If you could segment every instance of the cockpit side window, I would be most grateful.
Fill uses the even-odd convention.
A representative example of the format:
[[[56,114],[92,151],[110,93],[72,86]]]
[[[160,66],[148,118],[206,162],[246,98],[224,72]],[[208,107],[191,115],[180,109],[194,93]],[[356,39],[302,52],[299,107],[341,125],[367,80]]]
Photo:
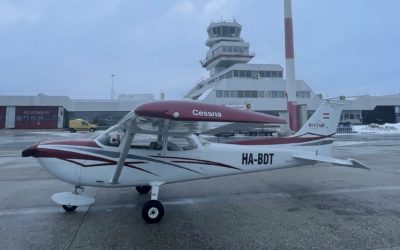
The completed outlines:
[[[197,148],[197,146],[195,142],[189,137],[181,137],[171,136],[169,137],[168,138],[168,143],[167,150],[170,151],[180,151],[193,150],[193,149]]]
[[[131,146],[131,148],[138,149],[157,150],[162,150],[162,140],[161,136],[159,139],[157,135],[147,134],[135,134]]]

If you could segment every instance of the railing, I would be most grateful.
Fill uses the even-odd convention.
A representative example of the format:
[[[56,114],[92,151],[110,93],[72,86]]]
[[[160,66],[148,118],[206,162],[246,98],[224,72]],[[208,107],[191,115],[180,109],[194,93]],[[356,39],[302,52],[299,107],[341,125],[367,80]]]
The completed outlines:
[[[337,129],[337,133],[340,134],[349,134],[354,133],[353,127],[351,126],[347,127],[338,127]]]
[[[247,57],[254,57],[256,53],[252,52],[245,51],[241,52],[232,52],[220,51],[216,51],[218,52],[214,52],[214,54],[206,57],[206,61],[205,62],[212,60],[219,56],[230,56]]]

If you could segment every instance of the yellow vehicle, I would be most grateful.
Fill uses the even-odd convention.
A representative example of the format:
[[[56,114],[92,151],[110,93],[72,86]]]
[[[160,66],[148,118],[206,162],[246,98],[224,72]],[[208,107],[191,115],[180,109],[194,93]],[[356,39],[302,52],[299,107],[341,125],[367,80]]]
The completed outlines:
[[[91,124],[86,121],[82,119],[75,119],[69,121],[69,128],[70,132],[73,132],[87,130],[93,132],[97,129],[97,125],[95,124]]]

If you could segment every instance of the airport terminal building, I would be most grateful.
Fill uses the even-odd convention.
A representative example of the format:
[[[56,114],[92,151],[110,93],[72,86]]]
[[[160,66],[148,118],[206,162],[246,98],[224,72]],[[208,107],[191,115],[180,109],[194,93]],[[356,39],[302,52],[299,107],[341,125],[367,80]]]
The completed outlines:
[[[207,30],[208,36],[206,44],[209,48],[205,59],[201,61],[203,67],[209,71],[211,76],[198,82],[186,94],[185,99],[229,106],[244,109],[248,109],[287,118],[286,82],[283,66],[276,64],[253,64],[248,62],[255,56],[250,50],[250,44],[240,37],[242,26],[235,21],[231,22],[222,21],[210,24]],[[36,96],[0,96],[0,128],[31,129],[67,128],[69,120],[79,118],[106,127],[111,126],[139,104],[154,100],[154,96],[150,94],[135,94],[119,95],[117,99],[86,100],[72,99],[66,96],[49,96],[40,94]],[[354,124],[387,123],[395,123],[400,122],[400,94],[388,96],[363,96],[348,98],[341,97],[344,107],[341,118],[341,122],[350,122]],[[296,80],[296,99],[303,117],[307,118],[315,111],[322,101],[322,96],[314,93],[307,83],[301,80]]]
[[[248,62],[255,56],[249,50],[250,45],[241,38],[241,25],[235,21],[231,22],[221,21],[222,22],[211,23],[207,29],[208,37],[206,44],[209,48],[205,59],[201,61],[203,67],[207,69],[210,74],[209,78],[201,80],[187,93],[186,98],[215,104],[226,105],[241,108],[246,108],[256,111],[275,115],[284,116],[286,112],[286,79],[283,78],[284,72],[282,65],[270,64],[252,64]],[[364,96],[349,98],[341,98],[344,103],[344,108],[341,119],[344,122],[348,121],[354,124],[385,123],[393,123],[400,122],[400,94],[391,96]],[[303,117],[310,117],[322,101],[322,96],[316,94],[303,80],[296,80],[296,101],[307,114]]]

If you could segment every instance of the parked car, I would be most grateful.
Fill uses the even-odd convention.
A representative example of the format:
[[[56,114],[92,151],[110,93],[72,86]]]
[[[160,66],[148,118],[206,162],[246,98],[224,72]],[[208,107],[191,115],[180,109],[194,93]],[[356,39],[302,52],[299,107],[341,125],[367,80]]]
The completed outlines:
[[[82,119],[75,119],[69,121],[69,129],[72,134],[72,132],[81,131],[89,131],[93,132],[97,129],[97,125],[96,124],[92,124]]]
[[[245,133],[246,135],[253,136],[272,136],[273,134],[273,133],[277,132],[277,130],[270,128],[254,128],[249,131]]]

